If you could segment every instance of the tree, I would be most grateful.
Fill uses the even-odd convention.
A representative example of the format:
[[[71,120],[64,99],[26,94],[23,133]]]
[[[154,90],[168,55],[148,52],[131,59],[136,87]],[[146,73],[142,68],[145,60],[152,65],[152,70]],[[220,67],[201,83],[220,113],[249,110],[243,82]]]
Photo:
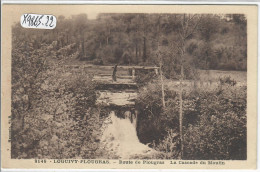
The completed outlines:
[[[161,47],[160,43],[161,41],[161,28],[160,23],[161,17],[159,14],[158,21],[158,39],[157,37],[158,41],[157,39],[158,44],[158,48],[157,57],[159,58],[160,70],[160,77],[161,83],[162,99],[162,104],[164,109],[165,107],[165,99],[164,84],[162,70],[162,62]]]
[[[181,26],[178,32],[179,36],[179,42],[177,45],[178,50],[179,48],[179,52],[181,63],[180,62],[181,68],[180,86],[179,99],[180,103],[179,116],[179,120],[181,147],[181,157],[183,157],[184,148],[183,145],[183,139],[184,141],[183,134],[183,100],[182,96],[183,92],[183,85],[182,85],[184,77],[184,65],[186,53],[186,49],[185,46],[188,38],[193,34],[194,34],[197,29],[201,19],[201,16],[199,15],[188,15],[184,14],[180,16],[179,17],[181,25]]]
[[[28,119],[37,120],[33,112],[36,106],[38,101],[41,97],[40,91],[42,85],[46,79],[45,73],[48,69],[47,60],[48,57],[55,57],[55,53],[53,51],[55,48],[55,44],[46,45],[42,43],[39,49],[34,48],[35,39],[33,39],[34,32],[30,33],[21,29],[20,26],[15,26],[12,31],[15,38],[12,44],[12,89],[12,122],[11,126],[12,134],[12,156],[15,155],[15,156],[19,153],[20,149],[28,150],[33,153],[32,149],[33,150],[37,144],[37,140],[43,136],[36,137],[27,142],[28,132]],[[26,143],[19,144],[21,140],[26,140]]]
[[[73,32],[76,32],[77,36],[76,35],[77,40],[81,40],[80,43],[81,43],[80,46],[81,50],[79,55],[80,55],[79,59],[81,60],[85,59],[86,54],[85,51],[85,34],[87,27],[87,21],[88,23],[87,15],[85,14],[80,14],[72,17],[74,18],[73,22],[74,20],[74,27],[75,31]]]
[[[214,35],[218,32],[220,23],[219,18],[218,16],[211,15],[207,14],[209,15],[204,15],[201,19],[199,29],[198,29],[202,38],[205,42],[205,43],[203,46],[204,53],[202,54],[201,55],[203,59],[206,63],[206,69],[212,68],[217,65],[212,65],[212,61],[213,61],[217,60],[214,58],[212,41],[214,37]]]

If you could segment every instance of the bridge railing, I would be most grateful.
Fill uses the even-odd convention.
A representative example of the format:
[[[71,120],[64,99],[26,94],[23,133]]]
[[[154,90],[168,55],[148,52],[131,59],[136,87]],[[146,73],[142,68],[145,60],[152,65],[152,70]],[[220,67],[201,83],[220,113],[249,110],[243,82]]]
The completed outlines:
[[[135,77],[136,71],[139,70],[154,70],[155,74],[158,75],[159,73],[159,67],[153,66],[117,66],[117,69],[121,69],[130,70],[132,75],[131,75],[133,80]],[[65,67],[74,68],[82,69],[91,68],[102,69],[113,70],[114,66],[108,65],[105,66],[101,65],[65,65]],[[103,74],[106,75],[110,75],[108,74]]]

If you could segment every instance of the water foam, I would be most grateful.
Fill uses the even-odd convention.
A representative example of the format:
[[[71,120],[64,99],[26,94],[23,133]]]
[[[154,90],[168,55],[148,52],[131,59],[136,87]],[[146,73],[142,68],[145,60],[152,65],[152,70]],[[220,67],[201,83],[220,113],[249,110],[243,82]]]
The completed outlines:
[[[132,118],[134,115],[129,112],[125,112],[125,118],[118,118],[113,110],[109,115],[110,122],[106,122],[106,127],[104,127],[103,136],[102,134],[101,142],[104,146],[106,150],[116,155],[121,158],[128,159],[132,157],[140,155],[143,156],[156,152],[156,151],[141,143],[140,142],[137,136],[136,127],[136,117]]]

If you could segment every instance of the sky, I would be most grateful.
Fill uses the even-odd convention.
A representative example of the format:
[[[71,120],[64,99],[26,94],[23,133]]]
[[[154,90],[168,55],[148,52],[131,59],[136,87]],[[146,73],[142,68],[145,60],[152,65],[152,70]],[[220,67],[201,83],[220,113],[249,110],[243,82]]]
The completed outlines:
[[[20,19],[23,14],[45,14],[52,15],[56,16],[56,18],[61,15],[65,16],[65,18],[69,18],[73,15],[83,14],[87,14],[88,19],[96,19],[96,18],[99,13],[106,12],[99,8],[92,6],[87,6],[81,5],[83,6],[65,5],[26,5],[22,6],[14,5],[5,5],[5,7],[8,6],[8,13],[11,15],[8,15],[8,21],[10,21],[14,23],[20,22]]]
[[[91,19],[96,19],[96,18],[98,14],[98,13],[83,12],[82,13],[76,12],[78,13],[71,13],[61,14],[63,15],[67,18],[69,18],[73,15],[82,14],[83,13],[87,14],[88,19],[93,20]],[[60,15],[55,16],[57,17]]]

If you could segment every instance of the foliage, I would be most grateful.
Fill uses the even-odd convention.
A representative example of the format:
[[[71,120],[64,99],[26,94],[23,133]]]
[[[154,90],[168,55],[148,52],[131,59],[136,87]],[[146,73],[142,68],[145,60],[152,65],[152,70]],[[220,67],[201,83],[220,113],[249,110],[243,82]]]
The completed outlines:
[[[184,159],[246,159],[246,87],[241,87],[233,86],[229,84],[220,85],[214,89],[208,90],[200,88],[192,89],[183,93],[183,107],[184,151]],[[152,146],[156,149],[165,153],[164,157],[170,159],[179,157],[180,147],[179,137],[178,133],[179,129],[179,102],[177,92],[166,89],[166,106],[164,110],[162,107],[160,86],[155,84],[149,84],[148,87],[141,91],[137,102],[141,105],[141,109],[138,129],[139,139],[145,143],[153,143]]]
[[[212,93],[205,91],[199,94],[200,108],[200,113],[198,121],[196,124],[190,124],[186,129],[184,139],[185,137],[185,154],[185,159],[234,159],[243,160],[247,158],[246,151],[246,134],[246,91],[245,87],[238,88],[227,86],[224,88],[220,88]]]
[[[158,51],[160,50],[163,63],[163,71],[167,78],[178,78],[180,74],[180,52],[178,52],[178,45],[180,41],[181,26],[183,15],[177,14],[99,14],[95,20],[88,20],[86,14],[80,14],[67,18],[61,16],[56,28],[42,32],[34,30],[29,32],[23,28],[18,24],[14,26],[15,37],[23,37],[24,41],[30,38],[33,40],[33,47],[38,48],[45,44],[49,45],[55,41],[58,50],[57,57],[66,56],[77,53],[77,58],[73,60],[91,61],[95,64],[102,64],[106,65],[115,63],[125,65],[141,64],[144,65],[150,64],[159,66],[158,55]],[[190,68],[231,70],[246,70],[247,54],[247,32],[246,27],[247,23],[244,15],[237,14],[224,16],[220,15],[203,14],[198,21],[195,16],[189,20],[189,30],[193,29],[193,25],[197,25],[197,29],[185,39],[184,49],[188,55],[184,57],[186,62],[186,66]],[[69,49],[64,53],[63,48]]]
[[[161,129],[162,125],[160,118],[160,114],[163,112],[161,98],[160,86],[157,84],[153,84],[149,83],[145,88],[141,89],[138,99],[136,101],[137,107],[139,111],[140,108],[140,115],[138,119],[137,133],[139,138],[141,142],[146,143],[150,143],[154,140],[159,140],[157,139],[163,137]]]
[[[23,128],[18,127],[17,125],[20,119],[15,117],[15,113],[13,113],[14,117],[12,125],[13,130],[12,153],[13,158],[70,158],[81,157],[90,158],[96,156],[95,152],[98,148],[99,136],[99,130],[102,123],[102,119],[99,119],[99,112],[92,108],[95,101],[94,85],[87,79],[84,80],[82,76],[68,81],[61,78],[54,73],[61,72],[58,67],[47,72],[48,77],[37,91],[38,99],[33,99],[33,104],[31,109],[26,114]],[[16,108],[17,113],[24,113],[17,108]]]
[[[11,153],[12,158],[78,158],[94,158],[99,155],[98,151],[99,145],[100,130],[104,117],[100,117],[99,112],[99,108],[95,108],[94,105],[96,99],[96,95],[94,91],[95,85],[88,75],[73,75],[64,65],[65,58],[67,59],[75,45],[71,44],[57,49],[57,43],[54,42],[49,45],[43,44],[38,49],[33,47],[33,39],[28,42],[24,42],[25,37],[14,34],[12,54],[12,96]],[[12,30],[15,32],[18,30]]]
[[[238,83],[233,79],[232,80],[230,76],[225,76],[227,77],[221,78],[219,79],[221,84],[224,85],[224,84],[228,84],[232,86],[234,86]]]
[[[163,152],[163,157],[160,158],[164,159],[180,159],[180,153],[179,148],[178,146],[180,141],[178,131],[174,131],[173,129],[168,129],[167,132],[166,136],[156,144],[152,145],[156,150]]]
[[[157,77],[154,71],[142,71],[138,70],[140,71],[136,71],[136,73],[135,82],[139,85],[137,86],[141,87],[147,84],[153,80]]]
[[[25,123],[24,128],[20,128],[16,130],[19,118],[14,118],[12,126],[13,130],[12,153],[13,158],[74,158],[78,157],[83,158],[94,158],[98,149],[100,133],[100,128],[102,124],[102,118],[99,118],[99,110],[92,107],[95,101],[94,85],[87,79],[84,80],[82,76],[68,81],[60,78],[54,74],[60,70],[48,72],[48,80],[45,81],[37,92],[41,97],[34,100],[34,105],[30,111],[28,111],[25,117]]]

